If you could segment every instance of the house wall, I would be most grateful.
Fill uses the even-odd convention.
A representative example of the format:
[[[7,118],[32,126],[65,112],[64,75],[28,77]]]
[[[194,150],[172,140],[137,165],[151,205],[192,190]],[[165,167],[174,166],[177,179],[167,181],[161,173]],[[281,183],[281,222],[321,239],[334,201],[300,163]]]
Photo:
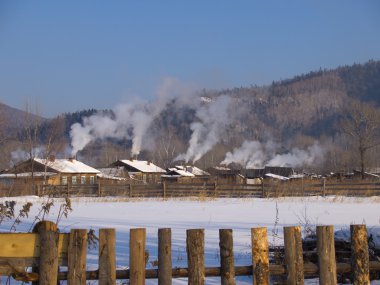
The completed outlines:
[[[73,185],[91,185],[96,184],[98,183],[96,174],[92,173],[61,173],[50,180],[49,179],[49,184],[54,185],[66,185],[64,184]],[[72,178],[75,177],[74,179]]]

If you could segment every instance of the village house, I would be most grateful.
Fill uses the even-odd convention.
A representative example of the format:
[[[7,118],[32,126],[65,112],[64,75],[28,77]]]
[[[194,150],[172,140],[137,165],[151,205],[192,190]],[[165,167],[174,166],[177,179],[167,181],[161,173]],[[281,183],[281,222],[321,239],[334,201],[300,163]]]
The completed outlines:
[[[120,167],[127,171],[129,175],[131,180],[142,183],[157,183],[161,182],[161,176],[167,172],[158,166],[149,161],[144,161],[131,159],[129,160],[118,160],[113,163],[109,165],[109,167],[120,168]]]
[[[168,172],[164,175],[161,176],[162,180],[166,182],[185,183],[199,183],[208,182],[210,178],[210,174],[207,172],[197,167],[193,166],[176,166],[172,168],[168,168]]]
[[[18,164],[11,169],[4,171],[0,176],[0,186],[4,192],[7,190],[14,192],[20,192],[33,193],[33,189],[40,185],[66,185],[70,186],[83,185],[93,185],[97,183],[97,176],[100,172],[96,169],[89,166],[75,159],[57,159],[53,156],[51,156],[47,159],[35,158],[27,160]]]
[[[207,169],[207,171],[212,175],[212,179],[218,184],[246,184],[246,180],[244,176],[242,174],[241,175],[239,170],[236,170],[232,169],[222,166],[218,166]]]
[[[292,178],[296,178],[294,170],[290,167],[265,166],[264,168],[250,169],[245,169],[243,172],[248,184],[256,184],[259,178],[260,179],[268,179],[279,180],[284,181],[289,180]]]

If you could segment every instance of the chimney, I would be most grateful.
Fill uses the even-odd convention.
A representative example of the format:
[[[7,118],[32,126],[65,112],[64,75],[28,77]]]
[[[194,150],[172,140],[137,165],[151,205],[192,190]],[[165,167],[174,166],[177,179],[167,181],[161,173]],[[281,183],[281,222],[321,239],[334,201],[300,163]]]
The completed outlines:
[[[48,161],[49,160],[50,162],[54,162],[55,160],[55,155],[49,155]]]
[[[149,159],[147,162],[147,165],[150,165],[151,163],[151,161]]]

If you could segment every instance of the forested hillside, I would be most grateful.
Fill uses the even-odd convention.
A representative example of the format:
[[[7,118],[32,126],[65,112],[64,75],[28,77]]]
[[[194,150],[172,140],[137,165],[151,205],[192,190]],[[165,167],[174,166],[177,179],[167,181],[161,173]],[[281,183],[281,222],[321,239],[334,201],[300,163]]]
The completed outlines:
[[[70,132],[74,123],[82,124],[80,130],[86,130],[91,137],[83,148],[78,149],[78,157],[94,165],[105,165],[117,158],[128,158],[137,135],[140,143],[138,154],[140,158],[151,159],[166,167],[172,163],[175,157],[196,162],[199,166],[206,167],[218,164],[226,158],[226,153],[230,152],[246,143],[258,142],[261,152],[276,152],[276,154],[286,154],[295,149],[302,150],[317,144],[323,148],[323,162],[319,161],[318,168],[331,169],[354,168],[358,158],[355,145],[344,134],[341,127],[341,122],[350,112],[353,102],[366,102],[377,109],[380,104],[380,61],[370,61],[366,63],[340,67],[332,70],[318,70],[289,79],[275,82],[268,86],[255,86],[235,88],[223,90],[203,90],[194,95],[191,102],[182,100],[181,94],[164,102],[160,108],[152,107],[158,102],[148,103],[139,109],[144,116],[128,117],[134,124],[119,124],[118,110],[87,110],[75,113],[63,114],[53,120],[42,120],[39,126],[34,147],[46,145],[52,135],[51,129],[58,124],[60,133],[55,133],[66,146],[59,148],[61,157],[70,155]],[[25,135],[25,125],[20,124],[19,115],[9,119],[7,108],[1,104],[2,123],[8,127],[2,127],[2,137],[10,137],[7,133],[9,129],[18,129],[19,142]],[[106,133],[99,132],[104,119],[115,123],[117,131]],[[7,143],[2,141],[4,149],[12,149],[8,144],[13,143],[13,148],[23,148],[22,143],[17,144],[9,138]],[[201,159],[190,151],[191,145],[197,139],[199,149],[192,150],[202,153]],[[377,167],[377,155],[370,155],[367,165]],[[7,167],[12,156],[3,156],[1,167]],[[99,124],[85,125],[83,118],[96,119]],[[276,149],[268,147],[267,142],[272,142]],[[377,154],[377,146],[371,147],[371,151]],[[136,110],[128,109],[132,114]],[[311,168],[317,168],[315,162]],[[119,131],[124,128],[122,136]]]

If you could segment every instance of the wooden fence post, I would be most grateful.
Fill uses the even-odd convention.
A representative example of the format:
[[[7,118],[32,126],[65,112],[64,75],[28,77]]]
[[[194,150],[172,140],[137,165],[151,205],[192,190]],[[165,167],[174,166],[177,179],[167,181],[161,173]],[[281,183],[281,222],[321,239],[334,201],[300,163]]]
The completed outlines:
[[[262,190],[261,188],[262,194],[262,198],[266,198],[264,185],[264,181],[262,178],[262,182],[261,186]]]
[[[130,284],[139,285],[145,285],[145,262],[146,264],[145,255],[146,233],[146,229],[142,228],[130,229]]]
[[[99,232],[99,285],[116,285],[116,254],[115,250],[116,246],[116,238],[115,229],[100,229]]]
[[[369,256],[367,236],[367,230],[365,225],[350,225],[351,237],[351,261],[352,267],[353,285],[370,285],[369,270]]]
[[[287,284],[292,285],[304,285],[304,278],[303,255],[302,244],[301,227],[284,227],[284,243],[285,257],[285,261],[287,280]]]
[[[335,255],[334,232],[333,226],[317,226],[317,251],[318,255],[319,275],[319,284],[329,285],[333,285],[337,284],[336,262]]]
[[[220,242],[219,244],[220,248],[221,268],[221,285],[236,285],[235,276],[234,260],[233,245],[233,234],[232,229],[219,229],[219,238]]]
[[[204,229],[192,229],[187,231],[187,240],[186,238],[187,246],[188,273],[188,284],[204,285],[205,280],[205,276],[204,253]]]
[[[59,235],[58,230],[56,224],[50,221],[42,221],[37,223],[35,227],[36,232],[39,234],[40,244],[40,249],[39,272],[39,282],[36,284],[45,285],[57,284],[58,270],[58,243]]]
[[[162,182],[163,186],[163,198],[165,201],[166,197],[166,182],[164,181]]]
[[[102,196],[101,189],[101,185],[99,181],[98,184],[98,197],[101,197]]]
[[[326,195],[326,179],[325,178],[321,179],[323,180],[323,187],[322,192],[323,190],[322,194],[324,198]]]
[[[269,274],[269,251],[267,235],[267,228],[262,227],[260,228],[251,228],[252,252],[253,276],[253,285],[270,285]]]
[[[131,199],[132,195],[132,185],[130,182],[129,187],[129,196]]]
[[[86,270],[87,236],[87,231],[82,229],[72,229],[70,233],[68,253],[68,277],[67,281],[69,285],[79,284],[86,285]]]
[[[163,228],[158,230],[158,285],[172,285],[172,263],[171,240],[171,228]]]

